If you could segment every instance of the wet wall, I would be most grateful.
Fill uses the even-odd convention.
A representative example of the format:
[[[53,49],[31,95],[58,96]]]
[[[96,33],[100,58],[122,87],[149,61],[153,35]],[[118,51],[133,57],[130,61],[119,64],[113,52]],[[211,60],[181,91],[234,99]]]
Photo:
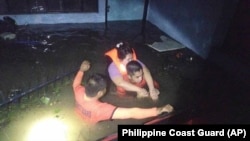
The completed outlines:
[[[227,32],[232,18],[236,10],[237,4],[239,0],[190,0],[149,0],[149,5],[147,19],[150,22],[155,25],[168,35],[174,39],[192,50],[203,58],[207,58],[208,55],[212,47],[217,47],[221,45]],[[37,24],[46,24],[69,23],[98,23],[105,22],[105,4],[106,0],[99,0],[99,12],[95,13],[62,13],[38,14],[16,15],[8,15],[16,21],[18,25]],[[110,21],[133,20],[141,20],[143,16],[144,4],[145,0],[135,0],[131,1],[117,0],[107,0],[108,4],[108,9],[107,20]],[[1,18],[7,15],[2,15]]]
[[[98,12],[87,13],[58,13],[60,12],[54,13],[45,13],[47,14],[40,13],[36,14],[8,15],[0,15],[1,20],[4,16],[9,16],[15,20],[17,20],[16,21],[18,25],[35,24],[47,24],[68,23],[98,23],[105,22],[105,8],[106,0],[99,0],[98,3]],[[127,20],[139,20],[142,18],[144,5],[144,0],[125,1],[123,0],[107,0],[108,4],[108,14],[107,19],[108,21]],[[2,1],[0,4],[3,3]]]
[[[108,18],[109,21],[124,20],[141,20],[143,16],[144,2],[146,0],[130,0],[132,1],[124,0],[108,0],[109,9]]]
[[[1,20],[4,16],[8,16],[14,19],[18,25],[37,24],[47,24],[74,23],[98,23],[105,22],[105,0],[99,0],[98,5],[98,12],[82,13],[62,13],[58,12],[50,13],[42,14],[44,13],[32,14],[28,14],[4,15],[0,15]]]
[[[211,47],[216,47],[221,46],[225,37],[232,19],[237,7],[238,0],[201,0],[156,0],[158,1],[151,0],[149,5],[148,20],[149,21],[158,27],[167,34],[176,40],[192,50],[204,58],[207,58]]]

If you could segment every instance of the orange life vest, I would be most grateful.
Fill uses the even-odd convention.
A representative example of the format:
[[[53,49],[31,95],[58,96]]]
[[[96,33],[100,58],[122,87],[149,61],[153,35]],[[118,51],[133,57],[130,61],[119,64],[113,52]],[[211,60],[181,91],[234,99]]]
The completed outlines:
[[[126,75],[127,73],[126,68],[127,67],[123,65],[118,57],[117,50],[118,49],[114,48],[110,50],[105,53],[105,55],[109,56],[113,61],[119,70],[122,75]],[[133,51],[132,55],[133,59],[133,60],[137,60],[137,59],[134,49],[132,49]]]

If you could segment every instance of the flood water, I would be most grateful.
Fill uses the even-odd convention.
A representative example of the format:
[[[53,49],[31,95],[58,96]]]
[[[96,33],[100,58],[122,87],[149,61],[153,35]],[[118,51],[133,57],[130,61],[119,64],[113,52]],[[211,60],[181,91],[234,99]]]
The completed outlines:
[[[104,53],[115,45],[118,41],[129,41],[137,53],[137,57],[149,68],[154,79],[160,83],[160,99],[156,103],[149,99],[138,99],[131,97],[119,98],[110,90],[102,100],[118,106],[131,107],[135,106],[144,107],[160,106],[169,103],[173,105],[177,114],[164,121],[164,124],[184,124],[192,121],[192,124],[249,124],[250,110],[248,104],[249,99],[246,95],[250,93],[246,88],[246,84],[233,77],[224,70],[218,66],[210,63],[203,59],[187,48],[163,52],[158,52],[150,48],[146,45],[160,40],[161,35],[166,35],[157,28],[148,22],[145,34],[141,32],[141,21],[123,22],[110,22],[106,30],[104,23],[96,24],[71,24],[49,25],[28,25],[19,27],[16,36],[15,40],[1,40],[0,61],[0,90],[1,94],[0,133],[0,139],[6,141],[26,141],[34,124],[48,118],[58,119],[63,122],[66,126],[64,133],[68,141],[87,140],[96,140],[104,137],[117,131],[117,125],[122,124],[143,124],[154,119],[152,118],[141,120],[115,120],[102,122],[93,127],[88,125],[74,114],[74,101],[73,92],[71,87],[73,78],[81,63],[84,59],[88,59],[91,63],[91,69],[87,72],[86,77],[91,74],[96,72],[106,74],[107,63]],[[50,129],[50,124],[46,126]]]

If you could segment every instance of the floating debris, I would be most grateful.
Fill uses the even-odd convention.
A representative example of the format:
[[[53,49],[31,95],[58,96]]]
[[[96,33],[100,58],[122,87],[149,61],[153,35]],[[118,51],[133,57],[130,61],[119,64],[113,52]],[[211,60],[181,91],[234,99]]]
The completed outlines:
[[[16,96],[21,94],[23,91],[20,89],[11,89],[9,94],[8,97],[9,101],[13,101],[15,103],[19,102],[17,101],[19,100],[15,98]]]
[[[40,99],[43,104],[48,105],[50,101],[50,98],[48,97],[42,96],[44,97],[40,97],[42,98]]]
[[[3,32],[5,33],[1,33],[0,36],[2,39],[7,40],[11,40],[16,38],[16,34],[9,32]]]

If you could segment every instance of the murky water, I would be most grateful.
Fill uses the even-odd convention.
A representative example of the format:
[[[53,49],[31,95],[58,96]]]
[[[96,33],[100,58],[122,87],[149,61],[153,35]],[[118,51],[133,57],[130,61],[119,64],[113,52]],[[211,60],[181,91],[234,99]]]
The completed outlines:
[[[134,22],[120,22],[110,23],[109,29],[105,30],[104,24],[83,24],[49,25],[31,25],[20,27],[15,40],[5,41],[1,40],[0,86],[2,103],[6,103],[1,108],[0,139],[6,141],[26,141],[29,133],[33,125],[47,118],[53,118],[62,121],[67,127],[65,135],[68,141],[87,140],[95,140],[116,132],[118,124],[142,124],[153,119],[153,118],[142,120],[123,120],[105,121],[93,127],[86,124],[75,115],[74,110],[74,103],[73,92],[71,86],[73,77],[81,62],[84,58],[90,60],[92,67],[86,76],[96,72],[106,73],[106,61],[104,56],[104,52],[111,48],[114,44],[121,40],[127,40],[133,45],[138,54],[138,58],[148,66],[154,79],[159,82],[161,94],[159,102],[154,102],[149,99],[119,98],[110,91],[102,100],[119,106],[130,107],[134,106],[143,107],[159,106],[168,103],[174,105],[176,111],[189,109],[188,113],[177,120],[169,120],[168,123],[182,123],[188,121],[192,117],[201,117],[203,123],[221,123],[240,122],[242,119],[224,119],[218,115],[214,117],[214,111],[208,110],[212,107],[217,109],[216,104],[223,102],[222,107],[218,111],[224,111],[229,108],[227,104],[233,103],[229,99],[223,100],[228,91],[225,87],[232,84],[225,74],[215,67],[211,68],[206,62],[187,48],[161,53],[147,47],[144,43],[151,43],[158,40],[163,33],[158,29],[152,25],[148,24],[147,35],[144,39],[140,33],[140,22],[136,21]],[[25,93],[20,102],[12,99],[21,93]],[[48,98],[50,101],[44,102],[42,98]],[[207,111],[211,116],[207,116],[203,116]],[[243,123],[248,120],[243,118]],[[225,115],[230,114],[226,111]],[[10,104],[7,103],[11,100]]]

